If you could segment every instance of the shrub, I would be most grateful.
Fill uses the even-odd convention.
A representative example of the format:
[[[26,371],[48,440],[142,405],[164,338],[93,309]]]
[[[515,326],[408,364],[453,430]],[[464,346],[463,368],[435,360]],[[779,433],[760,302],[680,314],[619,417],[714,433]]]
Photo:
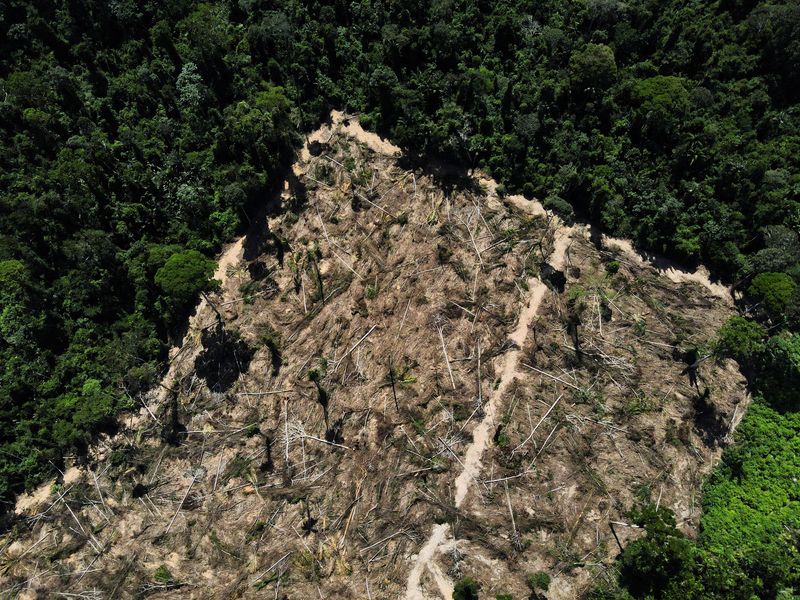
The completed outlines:
[[[574,218],[574,212],[572,206],[564,199],[558,196],[550,195],[542,202],[545,208],[553,211],[558,214],[563,218],[568,221]]]
[[[635,597],[650,597],[659,598],[675,594],[682,588],[690,598],[696,583],[693,571],[695,563],[695,549],[692,543],[677,529],[673,513],[664,507],[658,508],[651,503],[632,514],[634,521],[646,529],[646,535],[628,544],[621,558],[620,573],[621,581]]]
[[[153,578],[155,582],[164,585],[172,585],[175,581],[174,577],[166,566],[162,564],[155,570]]]
[[[754,277],[748,290],[749,294],[762,302],[765,309],[769,312],[771,316],[780,316],[785,310],[794,296],[797,286],[793,279],[785,273],[775,272],[770,272],[766,273],[761,273]]]
[[[216,267],[216,263],[195,250],[190,250],[173,254],[155,274],[155,282],[166,294],[169,298],[181,305],[195,300],[198,293],[208,288]]]
[[[717,354],[735,359],[741,363],[748,363],[764,350],[764,340],[767,334],[766,330],[762,325],[739,316],[732,316],[720,329],[715,349]]]
[[[472,578],[467,576],[458,581],[455,586],[452,598],[455,600],[478,600],[479,597],[478,592],[478,583]]]
[[[550,584],[550,578],[549,574],[543,571],[540,571],[527,576],[527,584],[530,589],[534,591],[538,590],[547,591]]]

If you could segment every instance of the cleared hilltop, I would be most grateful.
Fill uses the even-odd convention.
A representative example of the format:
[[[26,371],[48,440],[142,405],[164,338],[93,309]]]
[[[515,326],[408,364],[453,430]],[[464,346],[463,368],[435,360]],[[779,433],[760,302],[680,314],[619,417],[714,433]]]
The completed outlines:
[[[588,588],[618,551],[610,523],[622,543],[639,532],[624,517],[634,503],[647,498],[674,510],[682,528],[690,534],[698,524],[700,487],[748,402],[736,364],[708,359],[705,349],[734,308],[725,291],[697,274],[658,267],[629,248],[581,225],[570,227],[523,197],[500,197],[493,182],[458,175],[445,168],[411,169],[391,144],[363,131],[355,120],[334,112],[332,122],[310,136],[276,209],[259,216],[246,237],[227,248],[219,263],[220,290],[199,304],[160,388],[141,398],[142,410],[121,419],[119,432],[94,446],[89,464],[71,469],[62,484],[21,499],[17,509],[26,516],[4,539],[2,589],[32,598],[61,593],[97,597],[217,598],[268,595],[292,598],[437,598],[451,593],[453,582],[467,574],[480,581],[487,598],[502,593],[527,598],[526,576],[543,570],[553,578],[547,598],[572,598]]]

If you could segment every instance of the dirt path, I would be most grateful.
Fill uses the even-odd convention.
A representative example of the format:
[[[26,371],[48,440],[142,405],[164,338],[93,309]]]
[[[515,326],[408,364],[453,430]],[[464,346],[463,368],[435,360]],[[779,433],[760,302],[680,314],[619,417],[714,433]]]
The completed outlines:
[[[463,459],[463,469],[456,479],[454,502],[456,508],[460,508],[467,496],[472,485],[479,477],[482,466],[482,457],[497,426],[497,415],[504,392],[518,374],[520,352],[528,333],[529,326],[535,318],[548,289],[542,281],[536,278],[530,278],[528,304],[520,313],[517,327],[509,337],[517,347],[506,354],[501,373],[501,382],[491,397],[485,409],[485,416],[473,432],[473,441],[467,449]],[[414,558],[407,582],[405,600],[426,600],[430,597],[422,591],[421,582],[422,576],[427,568],[443,599],[448,600],[452,597],[453,585],[435,562],[438,555],[453,544],[452,540],[448,542],[449,526],[445,524],[437,524],[434,528],[429,538]],[[703,266],[694,272],[685,271],[664,258],[644,256],[638,252],[628,240],[616,239],[603,235],[603,245],[619,248],[629,259],[642,264],[651,264],[662,274],[675,283],[696,283],[707,289],[710,294],[731,304],[731,297],[727,287],[711,280],[708,272]],[[571,237],[579,233],[577,227],[565,227],[556,220],[557,226],[554,249],[549,261],[554,268],[563,270]],[[549,214],[537,201],[529,201],[520,196],[508,196],[504,201],[532,215]],[[482,177],[481,182],[488,190],[490,195],[495,195],[496,182]]]
[[[729,288],[721,283],[711,280],[709,270],[702,265],[693,272],[689,272],[676,263],[660,256],[644,254],[638,251],[630,241],[625,239],[613,238],[602,234],[602,245],[608,248],[616,248],[622,251],[631,260],[640,264],[648,263],[658,270],[660,274],[666,277],[674,283],[695,283],[704,287],[714,296],[724,301],[729,306],[733,306],[733,300]]]
[[[493,392],[485,408],[485,416],[473,431],[473,439],[463,458],[463,469],[456,479],[454,503],[457,509],[462,505],[472,485],[481,473],[483,454],[489,444],[497,424],[497,414],[505,391],[518,374],[520,353],[528,334],[529,327],[537,315],[542,301],[546,295],[548,288],[539,278],[530,278],[528,302],[519,315],[517,327],[509,337],[517,347],[505,354],[499,387]],[[448,524],[437,524],[428,539],[414,559],[407,583],[405,600],[427,600],[419,584],[426,568],[431,573],[443,598],[449,600],[452,596],[453,585],[434,562],[446,540],[449,529]],[[554,249],[549,261],[554,268],[561,270],[564,266],[566,255],[573,229],[559,225],[555,237]],[[541,214],[545,212],[538,202],[512,199],[513,204],[532,214]]]
[[[435,556],[441,545],[444,541],[448,530],[448,525],[444,523],[435,525],[430,536],[417,555],[415,559],[408,578],[406,597],[409,600],[424,600],[425,598],[420,587],[420,583],[423,572],[427,568],[436,576],[438,570],[431,569]],[[442,583],[450,583],[445,580],[445,582],[437,583],[441,591]]]
[[[537,278],[530,278],[528,290],[519,299],[518,323],[507,336],[516,347],[496,359],[498,388],[486,394],[483,417],[475,424],[471,440],[461,457],[461,470],[453,473],[452,486],[454,507],[458,510],[468,510],[478,505],[477,499],[484,485],[480,482],[485,467],[482,460],[493,444],[492,437],[502,416],[503,401],[514,379],[522,377],[520,362],[523,358],[521,349],[547,298],[552,298],[543,282]],[[454,586],[442,560],[452,548],[470,548],[466,540],[455,537],[447,523],[434,525],[416,556],[406,556],[408,563],[405,597],[412,600],[424,600],[428,598],[451,599]],[[530,215],[545,215],[556,230],[554,249],[548,261],[556,268],[562,270],[568,261],[570,240],[589,234],[581,224],[571,229],[564,226],[538,203],[517,195],[498,198],[494,180],[481,179],[487,190],[490,201],[511,206]],[[652,265],[672,282],[701,284],[712,296],[730,299],[725,287],[712,282],[703,268],[691,273],[657,257],[637,251],[629,241],[603,237],[603,243],[610,248],[617,247],[626,261]],[[187,332],[182,345],[170,349],[170,365],[162,381],[166,387],[175,387],[177,379],[190,365],[201,350],[200,333],[203,328],[214,323],[215,316],[207,301],[202,298],[188,322]],[[397,156],[401,151],[389,142],[362,128],[356,119],[334,110],[328,123],[309,136],[309,141],[328,142],[336,132],[345,134],[377,153],[388,156]],[[219,256],[215,276],[223,285],[221,302],[232,299],[237,293],[236,269],[241,267],[244,251],[244,236],[225,247]],[[16,512],[32,513],[51,496],[52,482],[37,491],[33,496],[20,499]],[[118,525],[123,539],[135,537],[133,521],[142,519],[139,513],[132,513]],[[217,468],[239,455],[235,451],[225,449],[215,464]],[[179,554],[173,553],[163,560],[176,572],[180,571]],[[156,399],[166,397],[164,388],[154,391],[150,399],[154,410]],[[65,474],[65,483],[69,486],[78,470],[74,467]],[[310,166],[299,161],[293,167],[298,176]],[[489,560],[477,549],[472,557],[489,564]],[[135,417],[144,420],[151,418],[144,409]],[[301,151],[303,156],[310,158],[307,145]],[[482,505],[481,510],[486,517],[489,511]],[[470,496],[474,484],[476,484],[475,496]],[[495,565],[494,572],[498,574],[501,565]],[[325,156],[313,160],[325,161]]]
[[[382,138],[376,133],[364,130],[357,118],[349,116],[341,111],[332,110],[330,116],[331,126],[324,125],[307,136],[308,142],[317,142],[326,143],[332,136],[332,131],[339,131],[351,137],[360,143],[364,144],[374,152],[388,156],[399,156],[401,152],[400,148]],[[300,156],[303,161],[308,161],[311,157],[307,144],[300,150]]]
[[[537,278],[530,278],[528,282],[530,291],[528,304],[520,313],[517,327],[509,337],[517,347],[506,354],[500,382],[485,409],[485,417],[473,431],[473,443],[468,447],[464,460],[464,468],[455,482],[455,505],[457,509],[462,504],[473,481],[477,479],[482,466],[482,455],[489,442],[497,424],[496,414],[503,394],[518,373],[519,357],[523,345],[527,337],[529,326],[537,314],[541,303],[548,289],[544,283]],[[549,262],[557,269],[562,269],[571,231],[567,228],[559,228],[556,237],[554,250]]]

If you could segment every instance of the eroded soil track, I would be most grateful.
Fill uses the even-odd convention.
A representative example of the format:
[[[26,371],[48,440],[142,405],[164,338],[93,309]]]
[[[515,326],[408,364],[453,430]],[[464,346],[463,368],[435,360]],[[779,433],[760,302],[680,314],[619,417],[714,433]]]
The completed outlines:
[[[529,291],[526,304],[520,312],[516,328],[509,337],[514,347],[504,355],[502,369],[499,375],[500,380],[485,408],[485,415],[473,432],[473,440],[464,453],[461,472],[455,480],[454,507],[459,510],[473,485],[482,485],[480,481],[483,455],[490,443],[499,423],[498,414],[503,396],[510,384],[519,374],[521,349],[527,338],[530,325],[537,315],[543,299],[550,289],[539,277],[533,277],[528,280]],[[433,562],[448,538],[449,528],[446,524],[437,524],[413,561],[407,584],[406,600],[425,600],[426,596],[421,589],[420,581],[424,570],[429,569],[443,598],[452,598],[453,585]],[[552,253],[547,259],[556,270],[563,270],[566,253],[572,232],[571,228],[558,224]],[[531,211],[538,215],[540,206],[532,206]]]

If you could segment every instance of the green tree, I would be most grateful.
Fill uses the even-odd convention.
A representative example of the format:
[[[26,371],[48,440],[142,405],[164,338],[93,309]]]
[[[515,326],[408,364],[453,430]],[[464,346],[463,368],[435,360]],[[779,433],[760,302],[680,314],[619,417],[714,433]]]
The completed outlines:
[[[196,300],[198,294],[206,291],[218,285],[217,281],[212,279],[217,263],[195,250],[188,250],[172,254],[161,268],[155,273],[155,282],[175,306],[183,307]]]
[[[680,593],[689,598],[697,596],[699,584],[694,573],[696,551],[692,543],[677,529],[673,514],[669,509],[649,504],[633,513],[634,521],[646,530],[646,535],[628,544],[622,555],[620,563],[621,581],[635,597],[670,598],[677,598]]]
[[[749,294],[762,303],[764,307],[774,319],[781,320],[783,313],[794,296],[798,286],[791,277],[785,273],[777,272],[768,272],[755,275],[748,289]]]
[[[581,50],[574,52],[570,59],[570,73],[574,89],[582,91],[588,88],[594,88],[607,89],[614,81],[617,74],[617,67],[613,51],[608,45],[589,43]]]
[[[743,364],[750,364],[766,347],[764,342],[767,337],[767,331],[760,323],[738,316],[732,316],[720,329],[716,346],[716,352],[721,355],[732,358]]]
[[[685,120],[685,115],[689,107],[689,96],[684,79],[680,77],[660,75],[637,81],[632,87],[632,99],[638,106],[637,114],[643,133],[658,140],[672,138]]]
[[[461,579],[455,584],[452,598],[455,600],[479,600],[479,587],[477,582],[472,578],[467,576]]]
[[[784,410],[797,410],[800,406],[800,334],[785,332],[769,338],[762,356],[757,386],[763,393],[765,398],[771,405]]]
[[[44,315],[37,314],[33,300],[34,286],[27,269],[20,260],[0,260],[0,349],[5,345],[19,353],[25,353],[30,359],[36,347],[36,337],[40,332],[44,324]]]
[[[798,233],[783,225],[774,225],[765,228],[763,232],[765,247],[754,254],[749,261],[754,271],[758,273],[769,272],[787,272],[791,269],[797,269],[800,265],[800,237]]]

